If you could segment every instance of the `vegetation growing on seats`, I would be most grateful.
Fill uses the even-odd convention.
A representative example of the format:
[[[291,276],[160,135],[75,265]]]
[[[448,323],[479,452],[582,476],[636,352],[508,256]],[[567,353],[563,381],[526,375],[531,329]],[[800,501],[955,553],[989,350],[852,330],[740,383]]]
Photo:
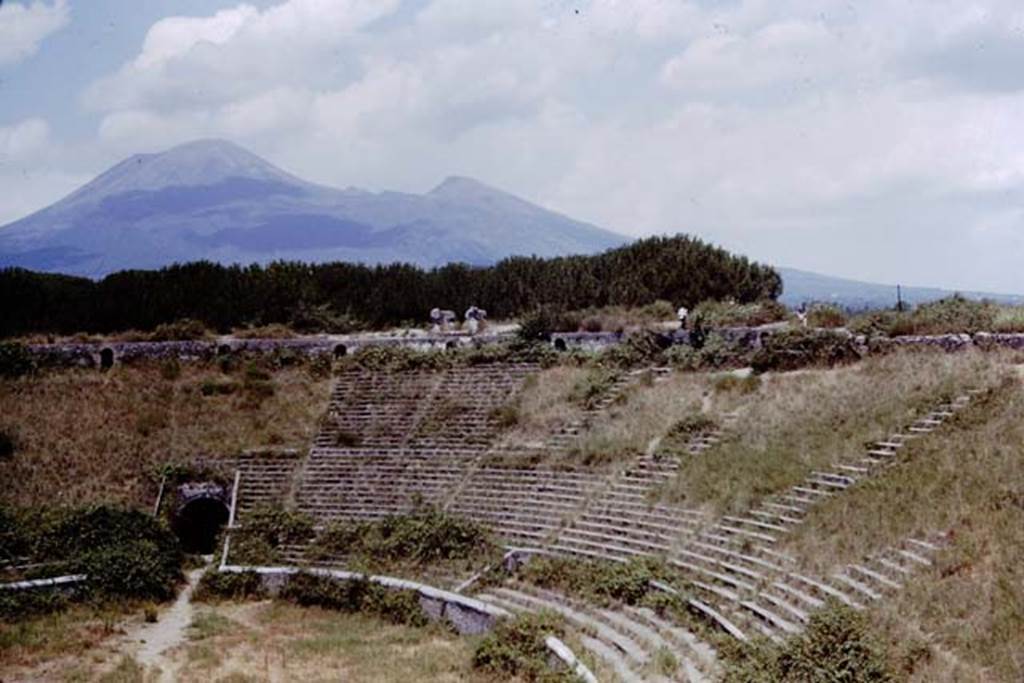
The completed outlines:
[[[670,602],[681,606],[680,598],[665,594],[651,584],[657,581],[668,583],[674,580],[673,574],[663,562],[654,558],[635,558],[626,563],[548,556],[535,556],[518,571],[519,578],[540,587],[575,596],[596,604],[609,605],[618,603],[630,605],[649,605],[663,611]]]
[[[854,461],[863,457],[870,444],[887,438],[895,430],[903,427],[965,386],[991,384],[999,375],[998,364],[993,357],[978,353],[951,354],[914,352],[871,357],[858,364],[835,371],[812,370],[802,374],[774,374],[749,395],[720,394],[715,398],[724,410],[744,404],[744,415],[732,438],[718,445],[712,458],[682,458],[679,476],[665,492],[668,499],[691,506],[708,505],[719,512],[745,510],[765,497],[800,483],[811,470],[820,469],[836,461]]]
[[[484,527],[474,521],[444,512],[429,506],[423,506],[410,513],[391,516],[371,522],[338,521],[331,524],[322,532],[309,552],[310,560],[346,557],[348,565],[376,571],[403,566],[424,566],[462,560],[470,560],[480,564],[500,551]]]
[[[881,683],[893,680],[881,642],[871,633],[866,615],[846,606],[831,601],[827,607],[813,613],[805,630],[777,644],[762,640],[749,645],[735,643],[721,651],[727,661],[723,680],[727,683],[756,683],[838,681],[853,683]]]
[[[547,636],[565,637],[565,624],[557,614],[545,611],[524,614],[511,619],[501,620],[492,632],[480,641],[475,651],[473,661],[474,667],[504,679],[510,678],[547,683],[568,683],[577,679],[567,670],[554,670],[549,663],[550,655],[545,643]]]
[[[279,563],[283,558],[284,546],[308,542],[315,536],[314,521],[309,515],[300,512],[270,507],[261,507],[246,515],[245,524],[231,532],[231,540],[229,561],[234,564],[247,565],[265,565]]]
[[[779,296],[782,282],[776,271],[687,236],[650,238],[594,256],[577,256],[556,258],[512,257],[488,268],[454,264],[428,271],[406,264],[376,266],[342,263],[314,265],[282,261],[265,266],[224,266],[203,262],[172,266],[155,271],[121,271],[96,282],[81,278],[39,274],[19,269],[0,270],[0,299],[11,304],[0,324],[0,337],[36,332],[106,332],[132,328],[147,330],[186,316],[221,331],[251,323],[256,325],[293,322],[303,312],[325,307],[332,316],[346,316],[373,327],[399,324],[411,320],[423,320],[430,308],[440,305],[460,311],[474,304],[486,308],[493,317],[508,318],[547,304],[570,310],[609,305],[641,306],[660,299],[692,306],[703,300],[735,297],[740,303]]]
[[[973,399],[943,426],[941,437],[916,440],[902,450],[900,461],[868,486],[854,487],[839,500],[816,507],[778,550],[801,557],[806,571],[817,574],[869,557],[910,537],[920,537],[924,531],[945,532],[946,548],[935,558],[933,568],[924,568],[895,595],[875,606],[871,614],[884,641],[895,644],[890,655],[893,670],[916,681],[949,680],[1020,680],[1024,645],[1021,607],[1024,603],[1024,497],[1021,486],[1021,445],[1024,441],[1024,395],[1019,378],[1010,378]],[[987,373],[978,373],[979,385],[992,382]]]
[[[90,598],[102,600],[119,599],[166,600],[172,597],[180,580],[183,557],[176,538],[165,526],[143,512],[106,506],[74,509],[0,509],[0,540],[6,557],[25,558],[32,566],[21,573],[25,579],[85,573],[89,581],[72,595],[77,599]],[[9,591],[0,597],[0,617],[17,618],[33,611],[53,609],[61,606],[73,596],[54,592]]]

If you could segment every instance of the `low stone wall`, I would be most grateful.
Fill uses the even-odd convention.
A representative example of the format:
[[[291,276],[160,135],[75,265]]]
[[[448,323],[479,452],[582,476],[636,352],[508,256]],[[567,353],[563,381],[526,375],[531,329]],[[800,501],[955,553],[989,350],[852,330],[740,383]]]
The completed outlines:
[[[350,571],[319,568],[300,569],[293,567],[271,567],[226,565],[220,567],[220,572],[237,573],[251,572],[261,576],[264,588],[272,595],[277,595],[287,584],[291,577],[303,572],[317,576],[343,580],[366,579],[390,589],[415,591],[419,596],[420,605],[427,617],[433,621],[447,620],[461,635],[474,635],[491,631],[498,619],[513,616],[505,610],[460,594],[453,593],[408,580],[384,576],[370,576]]]
[[[40,365],[60,367],[97,367],[140,360],[160,360],[172,358],[182,361],[210,360],[220,355],[240,354],[265,355],[287,351],[309,357],[326,355],[340,357],[367,347],[409,348],[420,351],[430,351],[479,346],[507,341],[513,337],[508,334],[484,334],[475,336],[461,335],[374,336],[370,335],[340,335],[278,339],[247,339],[227,338],[205,341],[126,342],[37,344],[27,346]]]
[[[515,336],[507,333],[472,336],[462,335],[375,336],[361,335],[307,337],[290,339],[246,339],[224,338],[214,341],[186,341],[38,344],[27,346],[41,366],[70,367],[102,367],[116,363],[173,358],[183,361],[210,360],[220,355],[241,354],[267,355],[287,351],[307,356],[342,356],[372,346],[431,351],[479,346],[510,341]],[[880,352],[897,347],[928,347],[957,351],[973,348],[983,349],[1004,348],[1024,350],[1024,333],[979,333],[973,334],[916,335],[893,337],[855,337],[856,343],[867,351]],[[624,333],[601,332],[552,333],[550,343],[557,350],[598,351],[621,343],[625,337]],[[755,327],[730,327],[713,331],[728,341],[750,349],[759,349],[767,337],[787,328],[777,324]],[[691,333],[683,329],[663,333],[666,345],[691,343]],[[850,335],[841,328],[830,331]]]

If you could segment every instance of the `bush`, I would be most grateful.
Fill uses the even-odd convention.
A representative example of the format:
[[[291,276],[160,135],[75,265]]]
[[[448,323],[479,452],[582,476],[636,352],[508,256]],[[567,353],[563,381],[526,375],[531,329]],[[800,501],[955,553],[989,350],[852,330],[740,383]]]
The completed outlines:
[[[690,314],[688,324],[692,327],[699,327],[705,329],[714,329],[728,327],[752,327],[786,320],[788,312],[785,306],[773,300],[767,300],[751,303],[739,303],[728,301],[717,301],[710,300],[699,303]]]
[[[475,558],[490,552],[494,547],[485,529],[475,522],[427,507],[408,514],[391,516],[372,522],[336,522],[328,526],[317,541],[313,551],[318,557],[344,555],[357,558],[364,564],[373,565],[401,562],[410,562],[421,565],[442,561]]]
[[[751,364],[756,372],[777,371],[786,371],[811,366],[824,366],[829,367],[842,363],[853,362],[861,358],[852,336],[835,332],[806,329],[796,329],[783,331],[766,337],[763,341],[762,348],[754,353]]]
[[[749,364],[752,351],[739,343],[730,341],[720,334],[715,332],[710,332],[699,347],[681,344],[671,347],[666,354],[666,361],[674,367],[683,370],[714,370],[718,369],[742,367]]]
[[[647,558],[634,559],[626,563],[578,560],[558,557],[535,557],[520,570],[521,578],[540,587],[578,596],[588,601],[605,605],[618,602],[633,605],[641,604],[653,593],[658,592],[650,586],[652,581],[668,579],[668,574],[662,565],[655,560]]]
[[[301,544],[313,539],[315,535],[313,519],[309,515],[280,508],[262,507],[249,514],[244,525],[232,533],[230,554],[232,561],[239,564],[260,565],[275,563],[281,559],[280,548],[285,545]]]
[[[50,598],[26,596],[5,600],[0,609],[6,616],[63,606],[70,597],[121,598],[162,601],[172,598],[182,577],[183,556],[176,538],[168,529],[150,516],[138,511],[105,506],[96,506],[83,509],[0,511],[0,543],[8,556],[29,558],[40,566],[29,578],[67,574],[87,574],[88,582],[73,594]]]
[[[192,319],[184,318],[168,323],[163,323],[156,326],[148,336],[149,341],[171,341],[211,339],[213,335],[202,322]]]
[[[808,326],[820,328],[837,328],[844,327],[847,321],[846,316],[840,308],[831,304],[818,304],[811,307],[807,315]]]
[[[892,680],[881,645],[869,634],[866,616],[850,608],[832,601],[827,608],[813,613],[804,632],[791,637],[779,645],[763,642],[750,646],[739,646],[731,655],[732,661],[726,668],[724,679],[727,683],[738,683],[790,681],[804,683],[878,683]]]
[[[651,330],[639,330],[631,333],[620,343],[605,350],[595,359],[596,364],[602,367],[618,368],[623,369],[654,365],[662,365],[665,361],[665,351],[670,347],[672,342],[669,337]]]
[[[570,313],[561,308],[553,306],[546,306],[536,308],[520,317],[517,335],[521,340],[532,342],[549,340],[553,332],[576,332],[581,328],[583,321],[579,314]]]
[[[15,342],[0,342],[0,378],[6,378],[10,379],[20,377],[33,372],[36,368],[35,362],[28,348],[23,344]]]
[[[586,409],[592,409],[600,399],[604,397],[611,389],[616,379],[616,375],[608,370],[597,368],[590,371],[574,384],[569,394],[569,401]]]
[[[364,579],[340,580],[303,572],[292,576],[281,593],[281,598],[304,607],[313,606],[353,613],[363,612],[377,615],[393,623],[417,626],[425,626],[428,620],[419,602],[418,593],[408,590],[393,590]]]
[[[565,629],[561,618],[552,612],[538,612],[500,621],[492,632],[479,642],[474,652],[473,663],[474,667],[505,679],[515,678],[530,681],[571,681],[575,678],[567,672],[557,672],[548,666],[549,653],[544,640],[549,636],[564,637]]]
[[[220,572],[216,568],[212,568],[203,574],[193,593],[193,600],[200,602],[213,602],[219,600],[239,600],[265,597],[265,592],[261,578],[256,572]]]
[[[365,324],[353,316],[335,312],[329,303],[312,306],[301,303],[290,321],[290,328],[302,333],[314,333],[347,334],[365,328]]]

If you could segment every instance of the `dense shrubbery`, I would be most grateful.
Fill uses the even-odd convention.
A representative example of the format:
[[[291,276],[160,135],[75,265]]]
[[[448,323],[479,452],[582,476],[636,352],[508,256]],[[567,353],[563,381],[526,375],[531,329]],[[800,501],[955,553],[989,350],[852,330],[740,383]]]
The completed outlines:
[[[741,367],[748,365],[753,352],[746,346],[738,342],[729,341],[720,334],[712,332],[703,339],[703,343],[698,347],[690,345],[678,345],[670,348],[666,354],[666,361],[673,366],[682,370],[711,370]]]
[[[851,320],[849,327],[852,332],[859,334],[876,335],[883,334],[888,336],[963,333],[971,334],[979,331],[1004,332],[1024,330],[1024,320],[1020,313],[1020,308],[1001,307],[992,302],[971,300],[957,295],[921,305],[911,311],[904,312],[890,311],[874,311],[857,316]]]
[[[836,332],[805,329],[795,329],[780,332],[766,337],[762,343],[762,347],[755,352],[751,360],[751,365],[757,372],[793,370],[811,366],[831,366],[858,360],[861,356],[851,335]]]
[[[511,317],[545,306],[574,311],[593,306],[644,306],[660,299],[693,307],[702,300],[733,297],[742,303],[779,296],[782,281],[774,270],[688,237],[651,238],[597,255],[546,259],[527,257],[508,258],[489,268],[454,264],[428,271],[406,264],[380,266],[340,263],[316,265],[278,262],[267,266],[227,267],[205,262],[172,266],[156,271],[122,271],[95,282],[83,278],[38,274],[19,269],[0,270],[0,299],[8,306],[0,322],[0,337],[35,332],[109,332],[128,329],[151,330],[160,324],[189,317],[221,332],[241,326],[292,323],[307,329],[347,329],[351,325],[383,326],[424,319],[431,308],[439,305],[459,312],[475,304],[488,310],[492,318]]]
[[[425,565],[443,561],[479,558],[484,557],[495,549],[485,529],[475,522],[445,513],[430,507],[424,507],[407,514],[390,516],[373,522],[352,522],[340,521],[332,524],[321,534],[312,550],[313,558],[344,556],[356,559],[358,564],[369,566],[384,566],[394,563],[409,563]]]
[[[728,663],[724,678],[727,683],[771,683],[782,682],[805,683],[879,683],[892,680],[881,645],[872,638],[868,631],[866,616],[851,608],[833,603],[828,608],[814,612],[805,631],[778,644],[763,641],[750,646],[734,645],[734,651],[725,653]]]
[[[239,600],[253,598],[261,598],[266,595],[261,577],[254,572],[222,572],[213,567],[204,573],[193,592],[192,599],[198,602],[211,602],[222,599],[231,600]]]
[[[428,620],[420,605],[417,592],[409,590],[393,590],[364,579],[340,580],[304,573],[300,573],[291,577],[279,597],[305,607],[314,606],[354,613],[360,612],[373,614],[393,623],[420,626],[426,625]]]
[[[625,563],[593,561],[583,561],[573,558],[550,557],[536,556],[520,570],[520,577],[524,580],[544,588],[550,589],[577,596],[598,604],[608,604],[618,602],[633,605],[651,602],[663,607],[663,594],[652,586],[651,581],[668,580],[669,574],[660,562],[649,558],[635,559]]]
[[[260,508],[247,515],[245,525],[231,533],[231,561],[236,564],[251,565],[271,564],[281,560],[281,547],[285,545],[303,543],[313,538],[315,534],[312,518],[302,513],[275,508]]]
[[[565,682],[576,680],[568,671],[556,671],[549,666],[549,654],[545,642],[547,636],[564,637],[565,631],[563,621],[555,614],[548,611],[523,615],[499,622],[493,631],[481,640],[474,653],[474,666],[496,676],[528,681]]]
[[[24,345],[17,343],[0,343],[0,378],[16,378],[32,372],[36,367],[32,356]]]
[[[810,308],[807,314],[807,322],[810,327],[825,328],[837,328],[845,326],[847,322],[846,314],[837,306],[830,304],[816,304]]]
[[[0,511],[0,542],[4,556],[31,558],[39,567],[25,573],[26,578],[64,574],[87,574],[89,579],[85,587],[79,591],[79,597],[167,600],[172,597],[181,578],[182,554],[176,538],[166,527],[151,517],[138,511],[101,506],[91,508],[50,511]],[[19,594],[0,605],[0,611],[6,616],[14,616],[24,610],[52,606],[60,602],[60,595],[44,599],[26,594]]]
[[[734,301],[708,300],[703,301],[692,310],[689,317],[688,326],[706,329],[714,329],[728,327],[752,327],[787,320],[788,312],[785,306],[771,299],[752,302],[742,301],[738,303]]]

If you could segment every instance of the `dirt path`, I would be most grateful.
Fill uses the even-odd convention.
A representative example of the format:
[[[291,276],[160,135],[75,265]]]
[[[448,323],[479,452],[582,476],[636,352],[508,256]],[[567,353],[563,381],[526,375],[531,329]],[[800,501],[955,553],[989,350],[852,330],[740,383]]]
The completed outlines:
[[[130,648],[136,648],[133,653],[137,662],[149,672],[159,670],[159,678],[154,679],[161,683],[174,681],[176,669],[173,659],[167,654],[185,641],[187,629],[192,622],[193,608],[191,601],[192,593],[205,569],[196,569],[187,574],[187,584],[170,608],[160,614],[157,622],[140,624],[136,630],[129,633],[127,637]]]

